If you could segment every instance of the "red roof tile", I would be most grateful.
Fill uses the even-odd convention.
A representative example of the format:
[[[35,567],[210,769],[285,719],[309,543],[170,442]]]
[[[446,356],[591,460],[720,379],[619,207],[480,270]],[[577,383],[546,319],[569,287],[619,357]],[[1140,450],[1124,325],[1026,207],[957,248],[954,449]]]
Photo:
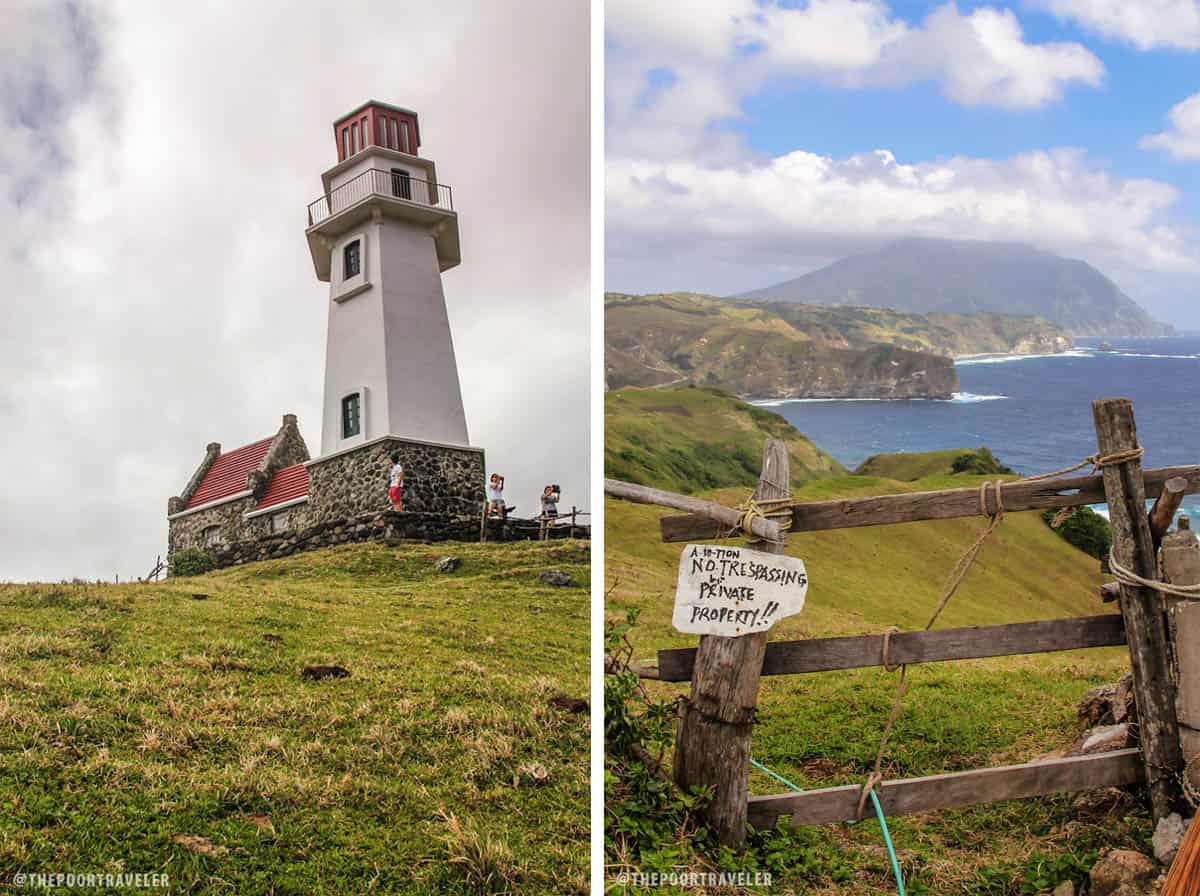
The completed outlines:
[[[307,467],[303,464],[297,464],[278,470],[270,481],[267,491],[255,509],[262,509],[277,505],[307,495],[309,490],[309,475]]]
[[[245,490],[247,485],[247,474],[258,466],[275,440],[272,436],[218,456],[203,478],[187,505],[188,509],[226,498]]]

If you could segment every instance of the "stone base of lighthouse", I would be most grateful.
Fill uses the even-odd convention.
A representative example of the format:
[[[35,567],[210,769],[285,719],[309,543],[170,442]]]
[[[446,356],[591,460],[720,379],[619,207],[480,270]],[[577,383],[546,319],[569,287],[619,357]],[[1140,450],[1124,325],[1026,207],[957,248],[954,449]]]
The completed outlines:
[[[223,454],[214,442],[183,494],[169,501],[169,557],[182,550],[202,549],[221,567],[355,541],[390,541],[412,539],[427,541],[478,541],[485,480],[484,450],[387,436],[311,460],[291,414],[277,435]],[[399,452],[405,471],[404,513],[393,512],[387,492],[391,453]],[[514,525],[488,535],[499,539],[537,537]]]
[[[369,443],[309,461],[307,465],[310,481],[307,521],[312,525],[391,509],[386,488],[390,454],[399,450],[405,470],[404,506],[407,512],[476,517],[485,497],[484,486],[486,476],[483,449],[448,446],[385,436]]]

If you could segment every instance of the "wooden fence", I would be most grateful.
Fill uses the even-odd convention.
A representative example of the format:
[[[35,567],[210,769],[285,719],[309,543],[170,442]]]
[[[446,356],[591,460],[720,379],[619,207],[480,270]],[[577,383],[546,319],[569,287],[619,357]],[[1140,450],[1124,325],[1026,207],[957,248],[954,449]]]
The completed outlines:
[[[902,814],[1104,787],[1147,783],[1154,819],[1185,809],[1179,780],[1183,769],[1168,630],[1162,598],[1155,589],[1125,585],[1104,588],[1110,595],[1118,589],[1121,613],[1025,623],[909,632],[881,635],[769,642],[765,632],[737,637],[701,636],[698,647],[658,651],[658,668],[638,671],[645,677],[692,684],[681,710],[674,760],[675,783],[714,789],[707,820],[720,841],[733,846],[744,841],[747,821],[759,829],[772,827],[782,815],[795,824],[820,824],[857,819],[864,787],[853,785],[758,797],[748,797],[750,742],[760,675],[798,674],[874,666],[910,664],[1127,645],[1130,653],[1141,743],[1134,749],[884,782],[875,788],[885,814]],[[1124,399],[1103,399],[1092,403],[1102,469],[1095,474],[1006,482],[1002,487],[1003,510],[1009,512],[1108,503],[1115,561],[1146,579],[1158,579],[1157,548],[1185,494],[1200,492],[1200,465],[1142,471],[1131,402]],[[790,528],[755,518],[754,535],[782,540],[787,531],[809,531],[977,516],[997,507],[985,489],[971,488],[791,504]],[[679,542],[727,536],[741,514],[731,507],[606,479],[606,494],[691,511],[660,520],[663,542]],[[773,439],[765,448],[763,474],[755,498],[787,497],[787,447]],[[782,552],[782,544],[756,543],[756,547]],[[1150,515],[1145,510],[1147,498],[1158,499]]]

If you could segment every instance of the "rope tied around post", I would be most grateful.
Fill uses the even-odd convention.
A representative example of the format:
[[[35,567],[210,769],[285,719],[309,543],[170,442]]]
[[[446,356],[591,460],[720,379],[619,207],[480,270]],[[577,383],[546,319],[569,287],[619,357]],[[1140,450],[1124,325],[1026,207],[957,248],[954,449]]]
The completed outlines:
[[[752,530],[753,519],[757,518],[776,523],[780,529],[780,539],[772,543],[783,544],[784,534],[790,528],[792,515],[791,507],[792,499],[790,498],[758,499],[751,498],[736,508],[742,512],[735,526],[725,537],[739,531],[747,538],[754,540],[760,539]],[[782,523],[786,518],[787,524]]]
[[[980,515],[990,519],[975,541],[962,555],[951,570],[939,600],[924,630],[931,629],[970,571],[983,547],[1002,521],[1005,513],[1003,495],[1004,480],[986,480],[980,484],[979,497]],[[862,788],[857,810],[857,818],[862,819],[867,799],[883,781],[882,765],[890,735],[899,715],[908,687],[906,680],[907,664],[892,666],[887,662],[891,635],[899,632],[899,627],[893,626],[883,634],[882,667],[889,673],[900,670],[891,711],[882,733],[873,768]],[[1140,459],[1144,454],[1144,448],[1138,447],[1106,455],[1092,454],[1079,463],[1061,470],[1021,478],[1013,481],[1028,482],[1059,477],[1092,466],[1092,476],[1106,467]],[[1118,564],[1110,553],[1110,566],[1118,580],[1141,585],[1179,596],[1200,599],[1200,586],[1175,586],[1143,579]]]
[[[1116,560],[1114,552],[1110,549],[1108,560],[1110,570],[1117,581],[1121,584],[1132,587],[1142,587],[1158,591],[1163,594],[1184,599],[1200,600],[1200,584],[1186,585],[1179,585],[1142,577],[1126,567]]]

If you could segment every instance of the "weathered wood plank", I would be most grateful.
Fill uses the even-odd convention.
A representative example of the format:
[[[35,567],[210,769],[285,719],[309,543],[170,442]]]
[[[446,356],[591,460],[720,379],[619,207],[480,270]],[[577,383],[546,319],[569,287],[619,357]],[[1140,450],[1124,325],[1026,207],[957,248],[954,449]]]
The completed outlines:
[[[792,532],[814,531],[977,516],[981,515],[979,487],[793,504]],[[1013,481],[1003,487],[1004,507],[1009,512],[1080,506],[1106,501],[1102,475],[1064,477],[1029,482]],[[719,537],[723,530],[710,519],[689,514],[681,516],[665,516],[660,521],[663,542],[685,542]],[[1178,466],[1145,471],[1145,493],[1147,498],[1158,498],[1168,480],[1179,478],[1187,481],[1183,494],[1200,493],[1200,466]]]
[[[634,502],[686,510],[709,522],[717,532],[727,533],[738,526],[742,515],[741,511],[718,503],[613,479],[604,479],[604,494]],[[770,542],[780,541],[780,527],[774,522],[760,516],[751,520],[751,530],[758,537]]]
[[[694,660],[694,676],[688,700],[680,708],[674,757],[675,782],[685,790],[698,786],[713,788],[713,796],[704,811],[710,829],[721,844],[739,848],[745,840],[749,785],[751,734],[768,631],[735,637],[702,635]],[[754,498],[762,500],[790,497],[790,459],[785,442],[769,438],[764,446],[762,467]],[[756,542],[751,546],[768,553],[782,554],[786,548],[777,533],[772,541]]]
[[[1149,514],[1149,523],[1154,546],[1159,546],[1172,525],[1175,513],[1179,509],[1187,488],[1187,480],[1180,477],[1175,477],[1166,481]]]
[[[1187,806],[1183,799],[1177,776],[1183,765],[1170,664],[1166,622],[1159,594],[1152,589],[1122,585],[1120,603],[1130,652],[1134,694],[1138,712],[1140,747],[1142,752],[1153,817],[1156,822],[1173,812],[1185,813]],[[1136,458],[1104,466],[1103,479],[1113,536],[1113,557],[1119,564],[1148,580],[1157,578],[1156,553],[1145,507],[1146,494],[1140,460]],[[1113,456],[1139,448],[1132,404],[1127,398],[1105,398],[1093,402],[1093,414],[1100,455]]]
[[[888,661],[893,665],[958,660],[1114,646],[1126,644],[1122,616],[1117,613],[1096,616],[985,626],[896,633],[889,638]],[[883,635],[860,636],[768,642],[761,675],[801,674],[882,665]],[[685,681],[691,679],[696,653],[694,648],[659,650],[657,677],[665,681]]]
[[[930,777],[885,781],[876,788],[885,816],[891,816],[1108,787],[1133,785],[1145,779],[1139,751],[1135,748],[1104,753],[938,775]],[[773,827],[780,816],[788,816],[793,825],[816,825],[855,820],[861,788],[858,784],[796,793],[750,797],[747,820],[758,830]],[[868,804],[867,817],[874,817]]]

